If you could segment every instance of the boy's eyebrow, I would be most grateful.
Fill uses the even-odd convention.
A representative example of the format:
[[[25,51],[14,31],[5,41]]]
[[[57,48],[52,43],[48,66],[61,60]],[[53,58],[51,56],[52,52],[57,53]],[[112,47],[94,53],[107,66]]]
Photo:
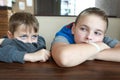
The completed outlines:
[[[80,25],[79,26],[79,27],[83,26],[88,28],[88,26],[84,24]]]
[[[104,33],[105,32],[100,29],[97,29],[97,31]]]
[[[31,35],[34,36],[39,36],[37,34],[33,34],[35,35]]]

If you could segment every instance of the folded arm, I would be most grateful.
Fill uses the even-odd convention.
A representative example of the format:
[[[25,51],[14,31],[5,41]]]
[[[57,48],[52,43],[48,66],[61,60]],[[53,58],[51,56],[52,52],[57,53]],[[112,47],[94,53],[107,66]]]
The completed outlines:
[[[87,60],[91,57],[97,54],[98,52],[95,46],[94,46],[90,44],[70,44],[62,43],[58,42],[60,43],[54,43],[52,47],[52,54],[53,58],[58,65],[62,67],[70,67],[75,66],[82,63]],[[98,46],[99,44],[100,50],[101,51],[105,49],[108,49],[109,47],[105,44],[101,42],[102,43],[97,43]]]
[[[111,61],[120,62],[120,43],[119,43],[113,48],[112,48],[105,50],[102,51],[97,54],[95,59],[103,60],[107,61]]]
[[[24,56],[24,61],[37,62],[38,61],[42,62],[46,62],[49,58],[50,56],[50,52],[49,51],[45,49],[40,49],[42,50],[39,50],[33,53],[26,53]]]

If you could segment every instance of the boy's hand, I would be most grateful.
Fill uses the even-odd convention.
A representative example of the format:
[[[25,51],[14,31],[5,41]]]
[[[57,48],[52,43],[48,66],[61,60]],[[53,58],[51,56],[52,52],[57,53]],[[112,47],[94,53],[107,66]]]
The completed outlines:
[[[106,44],[102,42],[103,43],[97,43],[97,46],[98,44],[101,50],[100,51],[107,49],[110,49],[110,47]]]
[[[44,62],[48,60],[50,56],[50,52],[49,51],[45,49],[42,49],[38,51],[33,53],[29,53],[25,54],[24,59],[26,61],[34,62],[41,61],[39,62]]]
[[[102,42],[100,43],[95,43],[99,46],[100,50],[101,51],[105,49],[109,49],[110,47],[106,44]],[[89,58],[87,59],[90,60],[94,60],[96,57],[96,55],[94,55]],[[99,53],[99,52],[98,51],[98,53]]]
[[[2,38],[0,40],[0,44],[1,46],[2,42],[6,39]]]

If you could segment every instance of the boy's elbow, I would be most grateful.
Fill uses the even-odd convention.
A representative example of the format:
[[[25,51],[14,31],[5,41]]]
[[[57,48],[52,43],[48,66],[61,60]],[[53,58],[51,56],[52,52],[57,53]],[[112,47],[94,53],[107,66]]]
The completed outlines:
[[[71,61],[72,60],[68,59],[68,54],[63,51],[58,51],[60,52],[52,52],[52,56],[57,65],[61,67],[72,67],[74,65],[71,65]]]
[[[70,61],[71,60],[67,59],[67,57],[62,56],[64,57],[60,56],[56,62],[58,66],[63,67],[71,67],[70,65]]]

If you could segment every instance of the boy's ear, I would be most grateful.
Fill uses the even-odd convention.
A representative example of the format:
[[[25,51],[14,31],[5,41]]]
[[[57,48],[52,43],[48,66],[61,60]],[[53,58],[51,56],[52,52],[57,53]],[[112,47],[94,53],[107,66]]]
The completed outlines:
[[[74,34],[75,30],[75,23],[73,23],[72,28],[72,34]]]
[[[7,33],[8,38],[11,39],[13,38],[13,36],[11,32],[9,30]]]

